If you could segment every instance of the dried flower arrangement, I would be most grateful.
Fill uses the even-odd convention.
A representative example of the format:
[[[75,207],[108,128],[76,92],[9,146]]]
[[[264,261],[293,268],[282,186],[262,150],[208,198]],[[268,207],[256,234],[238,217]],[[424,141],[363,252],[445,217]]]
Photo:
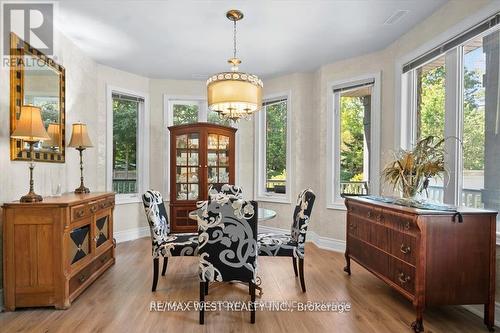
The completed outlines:
[[[442,178],[446,173],[444,165],[444,158],[445,154],[444,145],[445,139],[437,139],[435,136],[429,136],[417,142],[413,150],[403,150],[394,154],[395,160],[387,164],[381,174],[387,182],[392,185],[394,190],[400,191],[404,199],[413,200],[417,194],[421,194],[423,191],[427,191],[430,179],[434,177]]]

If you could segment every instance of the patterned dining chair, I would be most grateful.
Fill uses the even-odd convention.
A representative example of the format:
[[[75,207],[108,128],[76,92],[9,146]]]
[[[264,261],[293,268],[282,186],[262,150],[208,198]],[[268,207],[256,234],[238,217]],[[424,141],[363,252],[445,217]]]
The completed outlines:
[[[146,215],[150,228],[152,246],[153,268],[153,278],[152,291],[156,291],[159,272],[159,258],[164,257],[163,261],[162,276],[165,276],[169,257],[178,256],[196,256],[198,249],[198,233],[170,234],[170,226],[162,196],[158,191],[148,190],[142,197]]]
[[[215,281],[222,282],[237,281],[248,283],[251,297],[251,323],[255,323],[255,310],[254,305],[256,288],[257,226],[258,210],[256,201],[245,201],[241,199],[225,197],[220,197],[214,200],[198,202],[198,233],[199,247],[198,251],[199,261],[200,293],[200,303],[204,304],[205,297],[208,293],[208,284]],[[199,314],[199,323],[204,325],[204,308],[202,307]]]
[[[311,189],[306,189],[301,192],[298,197],[296,206],[293,215],[293,221],[290,234],[268,233],[262,233],[258,234],[258,238],[259,256],[268,256],[291,257],[295,276],[298,276],[297,267],[297,259],[299,266],[300,282],[303,293],[306,289],[304,278],[304,246],[308,225],[315,199],[315,195]]]
[[[209,197],[214,200],[217,196],[224,195],[232,197],[239,199],[243,199],[243,197],[242,188],[238,186],[229,184],[223,184],[220,191],[211,186],[209,190]]]

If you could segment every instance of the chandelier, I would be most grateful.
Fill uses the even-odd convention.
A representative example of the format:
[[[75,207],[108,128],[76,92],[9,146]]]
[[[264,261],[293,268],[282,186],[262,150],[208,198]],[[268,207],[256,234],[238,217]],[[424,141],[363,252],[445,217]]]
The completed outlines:
[[[233,22],[233,57],[227,61],[231,66],[231,71],[218,73],[210,77],[207,81],[207,97],[209,110],[219,113],[220,117],[234,121],[237,121],[242,118],[247,119],[262,107],[262,94],[263,82],[255,75],[238,71],[238,67],[241,63],[241,60],[237,58],[236,51],[236,22],[243,18],[243,13],[238,10],[231,10],[226,13],[226,17]]]

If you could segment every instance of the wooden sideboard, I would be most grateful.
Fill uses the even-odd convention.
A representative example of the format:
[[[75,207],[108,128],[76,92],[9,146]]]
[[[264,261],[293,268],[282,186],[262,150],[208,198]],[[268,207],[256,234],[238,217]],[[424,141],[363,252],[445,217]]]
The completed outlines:
[[[423,332],[423,312],[426,307],[437,305],[484,304],[484,322],[489,330],[493,330],[495,303],[496,212],[463,208],[459,208],[459,213],[442,211],[424,210],[395,205],[360,197],[345,199],[347,210],[347,241],[345,254],[347,265],[344,270],[351,275],[350,259],[354,260],[411,301],[416,310],[416,321],[411,325],[415,332]]]
[[[114,193],[98,193],[80,194],[68,193],[58,197],[49,197],[38,203],[25,203],[13,202],[3,204],[3,256],[5,309],[12,311],[19,307],[54,306],[59,309],[68,308],[73,300],[77,297],[94,281],[115,262],[113,227]]]

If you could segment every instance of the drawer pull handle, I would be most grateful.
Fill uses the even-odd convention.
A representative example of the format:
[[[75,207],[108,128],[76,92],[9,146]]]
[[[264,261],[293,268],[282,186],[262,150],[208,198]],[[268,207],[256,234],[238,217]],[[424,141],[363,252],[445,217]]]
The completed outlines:
[[[91,210],[92,213],[95,213],[97,210],[97,206],[93,205],[95,206],[92,206],[90,210]]]
[[[76,212],[76,216],[79,218],[84,216],[84,210],[80,210]]]
[[[382,222],[383,220],[383,215],[382,214],[378,214],[376,218],[377,222]]]
[[[408,220],[406,223],[405,221],[404,228],[405,230],[409,230],[410,228],[410,223]]]
[[[350,223],[349,225],[350,229],[356,229],[357,227],[354,223]]]
[[[372,213],[370,210],[367,214],[367,217],[370,218],[372,217]]]
[[[106,203],[101,203],[100,206],[101,208],[105,208],[106,207]]]
[[[400,249],[401,252],[405,254],[407,254],[411,252],[411,250],[410,246],[407,246],[403,243],[402,242]]]
[[[410,276],[406,275],[402,272],[400,272],[398,276],[399,282],[403,285],[410,281],[411,280]]]
[[[81,275],[80,275],[78,279],[80,283],[82,283],[88,278],[83,274]]]

